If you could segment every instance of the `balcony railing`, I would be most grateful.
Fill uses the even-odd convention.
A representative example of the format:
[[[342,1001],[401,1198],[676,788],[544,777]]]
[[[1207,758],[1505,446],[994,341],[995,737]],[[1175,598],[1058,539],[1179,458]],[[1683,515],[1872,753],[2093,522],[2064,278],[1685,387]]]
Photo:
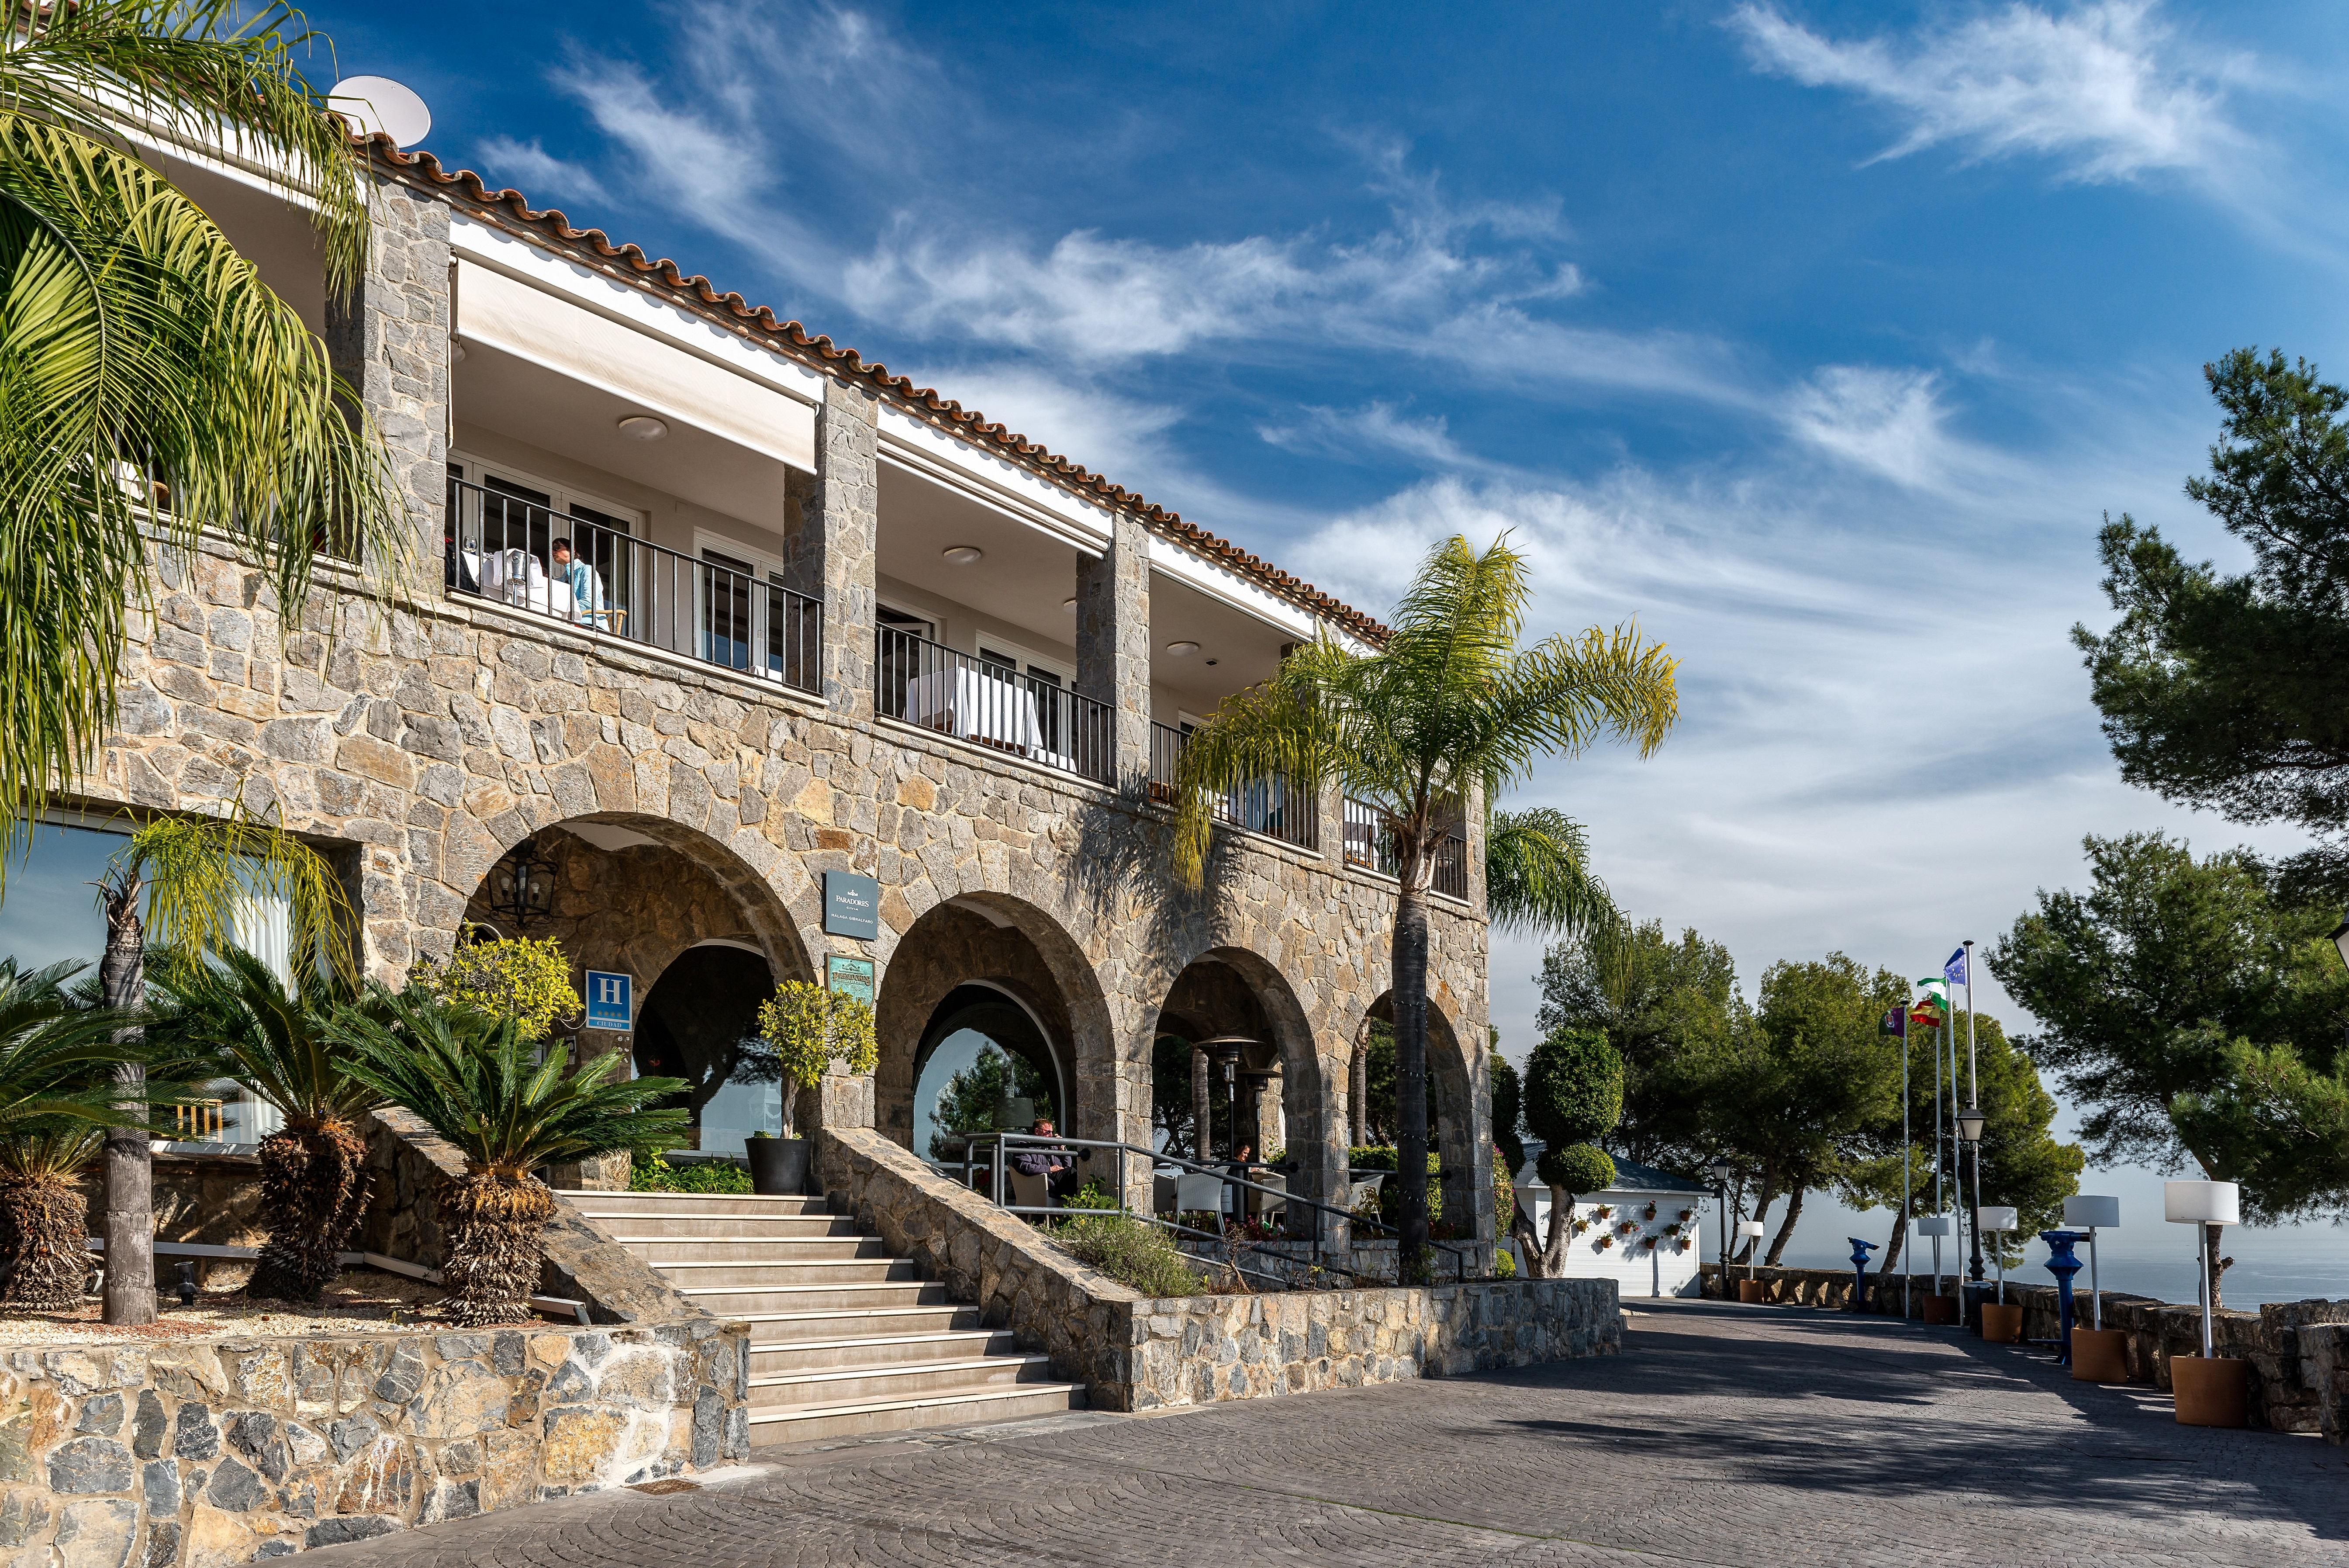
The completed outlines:
[[[802,691],[821,692],[822,607],[816,600],[752,574],[656,545],[585,517],[560,513],[523,499],[453,479],[449,481],[445,580],[449,590],[737,670],[763,676]],[[555,563],[551,548],[558,537],[571,541],[572,559]]]
[[[1050,677],[1009,668],[895,628],[881,627],[876,637],[875,712],[1106,784],[1115,781],[1113,715],[1110,706],[1068,689]]]
[[[1214,820],[1221,823],[1266,835],[1309,850],[1319,849],[1319,802],[1312,792],[1295,786],[1280,776],[1269,776],[1249,781],[1225,793],[1215,801]],[[1153,722],[1151,736],[1149,789],[1153,799],[1163,803],[1172,803],[1185,735],[1175,728]]]
[[[1344,800],[1344,857],[1347,862],[1390,878],[1399,875],[1391,839],[1384,830],[1382,814],[1371,805],[1350,797]],[[1468,898],[1467,846],[1460,833],[1447,834],[1437,845],[1430,885],[1435,892],[1464,901]]]

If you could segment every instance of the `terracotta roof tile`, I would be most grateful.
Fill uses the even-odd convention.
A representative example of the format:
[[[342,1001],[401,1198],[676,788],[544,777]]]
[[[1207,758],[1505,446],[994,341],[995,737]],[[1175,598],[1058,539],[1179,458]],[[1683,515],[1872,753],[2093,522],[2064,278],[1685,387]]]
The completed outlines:
[[[559,210],[533,210],[520,191],[492,189],[471,170],[447,170],[429,150],[404,152],[380,133],[367,139],[372,155],[395,177],[440,196],[454,194],[509,229],[604,262],[623,263],[638,282],[657,286],[683,305],[736,326],[754,329],[764,345],[828,374],[868,384],[903,408],[986,449],[1009,458],[1084,500],[1128,511],[1155,531],[1261,583],[1292,603],[1373,641],[1384,641],[1388,630],[1374,619],[1165,509],[929,387],[923,387],[823,335],[811,335],[796,320],[780,319],[769,306],[752,306],[737,292],[719,293],[706,276],[685,273],[672,259],[649,257],[636,244],[615,245],[601,230],[573,228]]]

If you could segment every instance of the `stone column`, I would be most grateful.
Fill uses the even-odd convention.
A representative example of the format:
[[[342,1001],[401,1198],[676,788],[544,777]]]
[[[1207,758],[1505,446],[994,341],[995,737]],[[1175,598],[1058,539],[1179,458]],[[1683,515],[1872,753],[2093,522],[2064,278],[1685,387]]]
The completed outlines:
[[[1111,544],[1102,557],[1081,559],[1077,573],[1076,692],[1108,705],[1111,710],[1109,744],[1115,783],[1128,792],[1142,793],[1148,771],[1151,723],[1148,534],[1140,521],[1123,511],[1112,514]]]
[[[416,553],[409,587],[420,596],[437,597],[443,591],[445,553],[443,536],[450,407],[450,340],[452,330],[449,207],[395,182],[378,180],[370,253],[365,271],[348,295],[326,300],[325,338],[333,368],[357,393],[387,447],[396,494],[412,520]]]
[[[1485,804],[1481,783],[1472,783],[1467,790],[1462,832],[1465,843],[1467,899],[1472,908],[1480,913],[1485,911],[1487,894],[1485,857]]]
[[[873,717],[877,535],[877,396],[865,388],[827,379],[816,429],[817,476],[802,504],[801,535],[792,552],[799,590],[819,598],[823,606],[823,693],[837,717],[853,722]]]

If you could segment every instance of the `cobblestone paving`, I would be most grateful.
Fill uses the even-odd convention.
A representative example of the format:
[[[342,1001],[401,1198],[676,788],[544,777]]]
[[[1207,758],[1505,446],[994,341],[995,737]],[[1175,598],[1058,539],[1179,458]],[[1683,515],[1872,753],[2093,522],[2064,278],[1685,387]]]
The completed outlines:
[[[755,1455],[758,1462],[695,1491],[655,1497],[627,1491],[557,1502],[304,1555],[316,1568],[640,1568],[644,1565],[948,1565],[1478,1564],[1487,1568],[1770,1563],[2143,1565],[2349,1563],[2349,1460],[2315,1438],[2179,1428],[2154,1391],[2076,1385],[2041,1357],[1898,1323],[1816,1311],[1672,1302],[1631,1318],[1623,1356],[1503,1374],[1252,1401],[1145,1418],[1095,1415]]]

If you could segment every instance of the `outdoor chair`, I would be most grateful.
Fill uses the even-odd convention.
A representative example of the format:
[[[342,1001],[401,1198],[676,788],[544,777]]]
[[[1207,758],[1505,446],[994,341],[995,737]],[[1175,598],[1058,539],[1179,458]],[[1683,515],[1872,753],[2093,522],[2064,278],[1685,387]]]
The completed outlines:
[[[1023,1209],[1042,1209],[1053,1206],[1050,1193],[1049,1180],[1045,1175],[1027,1173],[1014,1169],[1009,1171],[1013,1206]]]
[[[1218,1214],[1224,1212],[1226,1184],[1222,1179],[1210,1173],[1188,1172],[1179,1177],[1175,1184],[1174,1211],[1184,1213],[1201,1212]]]

